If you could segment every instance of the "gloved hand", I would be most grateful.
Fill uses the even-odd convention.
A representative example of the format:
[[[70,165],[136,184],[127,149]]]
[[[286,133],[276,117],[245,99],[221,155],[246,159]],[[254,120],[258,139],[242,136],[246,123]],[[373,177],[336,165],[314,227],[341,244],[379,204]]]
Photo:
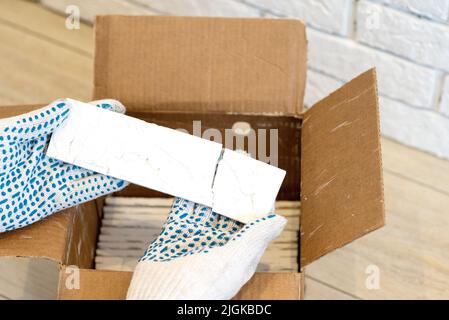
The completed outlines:
[[[69,114],[70,108],[68,102],[59,99],[48,106],[23,115],[4,119],[0,119],[0,232],[17,229],[38,221],[55,212],[121,189],[128,185],[124,181],[109,177],[47,157],[45,151],[52,132],[62,124]],[[122,113],[126,112],[125,107],[117,101],[111,100],[100,100],[93,103],[99,107]]]
[[[285,227],[286,219],[280,216],[273,214],[245,225],[215,213],[210,208],[176,197],[167,220],[158,238],[151,244],[137,264],[128,292],[127,299],[231,299],[253,275],[259,261],[270,241],[277,237]]]

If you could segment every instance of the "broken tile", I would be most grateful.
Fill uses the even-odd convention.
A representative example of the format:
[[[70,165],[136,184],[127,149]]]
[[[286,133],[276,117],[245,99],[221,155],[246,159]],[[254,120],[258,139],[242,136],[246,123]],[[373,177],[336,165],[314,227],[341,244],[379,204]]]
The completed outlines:
[[[59,129],[54,132],[47,151],[47,156],[107,175],[121,179],[174,196],[181,197],[211,207],[218,213],[245,223],[266,215],[270,212],[284,177],[285,171],[233,151],[226,149],[221,161],[222,145],[211,141],[120,114],[108,111],[76,100],[67,99],[71,106],[70,116]],[[120,222],[115,219],[108,222],[114,225]]]
[[[226,216],[245,223],[267,215],[268,213],[272,212],[276,197],[286,173],[284,170],[278,168],[252,158],[246,155],[227,149],[225,149],[221,160],[218,165],[213,187],[214,200],[213,201],[213,210]]]
[[[71,112],[69,117],[64,123],[53,135],[47,152],[47,156],[104,174],[118,178],[171,195],[181,197],[208,206],[212,206],[212,193],[211,188],[216,167],[222,148],[220,144],[178,131],[153,124],[134,118],[102,109],[79,101],[68,99],[71,105]]]

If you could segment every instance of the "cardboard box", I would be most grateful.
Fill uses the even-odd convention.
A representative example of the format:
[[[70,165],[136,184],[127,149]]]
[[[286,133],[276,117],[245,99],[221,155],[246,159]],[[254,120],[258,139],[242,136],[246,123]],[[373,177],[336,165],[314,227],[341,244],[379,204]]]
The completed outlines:
[[[201,120],[202,129],[215,128],[223,133],[236,122],[246,122],[254,129],[278,129],[278,166],[288,172],[278,197],[279,200],[301,200],[299,271],[295,273],[257,273],[235,298],[244,299],[299,299],[303,297],[305,267],[320,257],[384,225],[384,210],[376,74],[374,69],[365,72],[304,112],[303,103],[307,65],[307,43],[304,24],[300,21],[288,20],[169,17],[99,16],[96,22],[95,74],[93,99],[116,98],[127,106],[127,114],[168,127],[192,130],[192,120]],[[54,215],[29,227],[0,235],[0,257],[22,257],[26,260],[45,259],[52,261],[54,271],[50,277],[58,277],[58,299],[121,299],[125,296],[131,276],[128,272],[102,271],[92,269],[102,204],[100,200],[87,203]],[[119,194],[127,196],[162,196],[156,192],[131,185]],[[0,118],[26,112],[38,106],[0,107]],[[66,268],[72,264],[80,268],[80,289],[71,289],[71,271]]]

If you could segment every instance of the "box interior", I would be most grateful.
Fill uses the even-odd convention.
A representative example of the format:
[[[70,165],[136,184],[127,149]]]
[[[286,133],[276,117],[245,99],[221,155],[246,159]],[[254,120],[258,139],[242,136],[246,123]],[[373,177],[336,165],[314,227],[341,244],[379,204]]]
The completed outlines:
[[[213,113],[167,112],[132,112],[128,115],[150,122],[175,129],[182,129],[191,134],[199,134],[203,136],[208,129],[215,129],[220,135],[215,134],[215,138],[222,139],[221,143],[227,147],[236,150],[238,146],[248,153],[252,149],[257,159],[264,161],[263,157],[267,156],[272,162],[276,162],[279,167],[287,171],[286,177],[281,187],[277,200],[294,201],[300,201],[301,125],[302,117],[294,116],[252,115],[248,114],[244,115],[230,114],[217,112]],[[123,190],[114,194],[113,196],[132,197],[168,197],[168,195],[136,185],[131,185]],[[237,123],[244,123],[248,125],[254,130],[251,139],[247,136],[239,136],[232,128]],[[270,137],[269,130],[275,130],[276,136]],[[299,234],[297,235],[298,249],[297,255],[299,263]],[[272,143],[277,143],[278,148],[271,149]],[[261,148],[262,156],[258,156]],[[99,208],[103,204],[99,200]],[[259,136],[260,131],[266,132]],[[197,127],[200,122],[201,128]],[[237,139],[241,140],[237,144]],[[299,266],[297,271],[301,270]]]
[[[238,138],[226,139],[226,129],[230,129],[237,122],[249,124],[257,132],[261,129],[277,129],[279,139],[277,165],[288,172],[278,196],[278,200],[300,200],[301,148],[301,116],[306,77],[307,43],[304,24],[297,20],[178,17],[137,17],[117,15],[109,15],[96,17],[95,32],[94,99],[115,98],[127,106],[127,114],[168,127],[185,129],[192,133],[192,121],[201,121],[202,130],[217,129],[225,141],[221,141],[227,148],[236,149],[230,141]],[[126,196],[161,196],[161,194],[135,186],[131,186],[117,195]],[[247,138],[245,150],[251,152],[249,144]],[[265,146],[268,151],[271,147],[268,140]]]

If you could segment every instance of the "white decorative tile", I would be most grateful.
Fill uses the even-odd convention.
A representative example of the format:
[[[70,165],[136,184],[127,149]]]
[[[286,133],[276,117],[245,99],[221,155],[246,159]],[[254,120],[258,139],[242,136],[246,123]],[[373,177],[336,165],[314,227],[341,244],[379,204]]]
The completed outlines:
[[[80,166],[100,173],[118,178],[152,189],[191,200],[208,206],[212,206],[212,195],[211,188],[216,168],[216,164],[221,154],[222,145],[217,143],[174,130],[148,123],[141,120],[102,109],[89,104],[69,100],[72,104],[69,118],[64,122],[63,126],[54,133],[47,151],[47,156]]]
[[[213,186],[214,199],[213,210],[226,216],[245,223],[264,216],[271,212],[273,208],[277,194],[280,188],[286,172],[283,170],[254,159],[246,155],[225,148],[223,156],[219,163]]]
[[[243,222],[247,222],[270,213],[284,177],[285,171],[233,151],[225,149],[223,158],[219,160],[222,153],[222,145],[211,141],[106,110],[68,98],[71,108],[70,116],[53,135],[47,151],[47,156],[97,172],[124,180],[174,196],[181,197],[211,207],[218,213]]]

